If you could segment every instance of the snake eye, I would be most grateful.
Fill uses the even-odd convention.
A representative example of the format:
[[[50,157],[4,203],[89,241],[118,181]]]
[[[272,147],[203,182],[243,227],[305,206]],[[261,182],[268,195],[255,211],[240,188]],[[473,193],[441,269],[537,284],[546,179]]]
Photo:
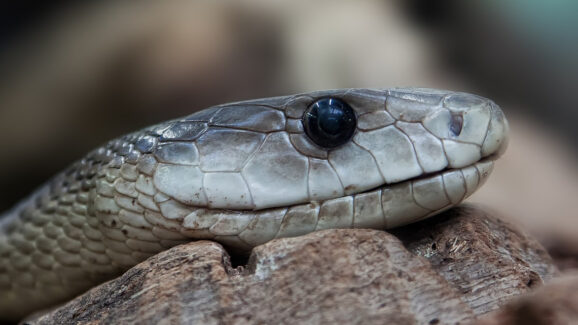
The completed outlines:
[[[329,148],[335,148],[349,141],[353,135],[356,128],[356,118],[354,110],[348,104],[341,100],[334,98],[323,98],[315,102],[305,111],[302,121],[306,133],[313,142],[322,147]]]

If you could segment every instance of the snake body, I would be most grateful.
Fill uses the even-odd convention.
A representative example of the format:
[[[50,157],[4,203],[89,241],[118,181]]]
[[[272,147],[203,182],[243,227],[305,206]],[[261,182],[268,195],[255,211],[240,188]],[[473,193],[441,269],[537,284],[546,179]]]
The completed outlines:
[[[458,204],[481,186],[493,168],[493,161],[505,149],[508,126],[502,111],[492,101],[470,94],[428,89],[396,88],[392,89],[350,89],[325,91],[219,105],[118,138],[93,151],[58,175],[0,218],[0,319],[18,319],[33,311],[65,300],[117,275],[154,254],[185,242],[201,239],[213,240],[238,250],[246,250],[276,238],[296,236],[327,228],[392,228],[421,220]],[[355,111],[356,125],[351,140],[334,148],[324,148],[314,143],[304,130],[304,115],[310,105],[320,98],[336,98],[348,104]]]

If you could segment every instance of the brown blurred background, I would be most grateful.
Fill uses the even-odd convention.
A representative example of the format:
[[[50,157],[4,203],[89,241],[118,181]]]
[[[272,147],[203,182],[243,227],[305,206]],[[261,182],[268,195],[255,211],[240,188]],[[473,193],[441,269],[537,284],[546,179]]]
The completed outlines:
[[[509,150],[499,162],[491,181],[471,200],[483,203],[506,217],[521,223],[560,256],[578,256],[578,213],[574,205],[578,195],[578,38],[578,1],[500,0],[470,1],[369,0],[365,1],[330,0],[281,2],[264,0],[229,1],[144,1],[136,2],[98,1],[84,3],[62,0],[42,3],[23,1],[4,5],[0,13],[0,124],[3,136],[0,145],[0,210],[6,209],[47,179],[94,147],[116,136],[156,122],[187,114],[211,105],[231,101],[327,88],[414,86],[451,89],[476,93],[493,99],[502,106],[510,120],[512,131]]]

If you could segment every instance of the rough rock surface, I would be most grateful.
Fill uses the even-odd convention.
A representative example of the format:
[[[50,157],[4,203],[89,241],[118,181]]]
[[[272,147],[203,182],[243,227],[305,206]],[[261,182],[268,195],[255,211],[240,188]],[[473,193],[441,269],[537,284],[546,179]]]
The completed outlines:
[[[383,231],[359,229],[327,230],[300,237],[275,240],[254,249],[246,266],[232,268],[228,253],[218,244],[206,240],[179,246],[155,256],[136,266],[120,277],[95,288],[65,305],[49,313],[26,322],[32,324],[77,323],[85,324],[138,323],[170,324],[293,323],[402,324],[468,324],[478,316],[498,308],[514,296],[527,292],[555,274],[555,269],[548,255],[538,243],[507,224],[477,208],[461,206],[431,220],[399,229],[392,234]]]
[[[525,325],[529,324],[542,325],[567,325],[578,324],[578,273],[574,273],[565,275],[552,281],[529,295],[520,298],[496,312],[489,315],[480,320],[476,325]]]
[[[424,221],[415,225],[394,230],[394,234],[403,241],[408,250],[429,260],[432,267],[460,292],[462,298],[474,311],[478,315],[497,309],[510,299],[526,292],[552,278],[557,272],[549,255],[536,241],[511,225],[493,216],[488,212],[470,205],[463,205],[458,208],[450,210],[439,217]]]

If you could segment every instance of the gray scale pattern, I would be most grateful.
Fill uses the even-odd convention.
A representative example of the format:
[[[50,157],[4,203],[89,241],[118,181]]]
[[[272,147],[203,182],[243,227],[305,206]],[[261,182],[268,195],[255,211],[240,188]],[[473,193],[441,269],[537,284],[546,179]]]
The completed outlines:
[[[0,316],[15,319],[29,312],[66,299],[118,274],[162,250],[194,239],[212,239],[238,250],[246,250],[275,238],[303,235],[314,230],[333,228],[392,228],[421,220],[458,204],[483,184],[493,168],[493,158],[505,149],[508,126],[502,112],[493,102],[474,95],[425,89],[392,89],[388,90],[348,89],[312,93],[221,105],[175,120],[159,124],[112,141],[75,163],[0,218]],[[315,99],[330,96],[341,98],[355,108],[359,124],[352,141],[331,151],[311,143],[301,124],[302,113]],[[455,113],[464,118],[461,135],[452,134],[449,127]]]

